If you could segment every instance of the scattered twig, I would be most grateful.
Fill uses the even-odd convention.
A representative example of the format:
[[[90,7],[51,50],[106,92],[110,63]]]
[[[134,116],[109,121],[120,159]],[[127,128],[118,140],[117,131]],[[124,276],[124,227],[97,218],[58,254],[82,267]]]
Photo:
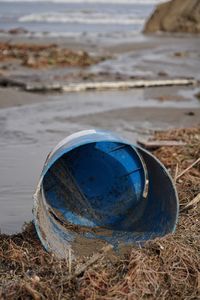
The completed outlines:
[[[34,300],[40,300],[42,299],[42,295],[41,295],[35,290],[27,283],[26,282],[23,286],[27,291],[32,296]]]
[[[154,141],[149,140],[145,140],[139,139],[141,140],[137,140],[137,143],[143,147],[150,150],[156,149],[165,146],[163,147],[178,146],[182,146],[186,145],[186,143],[179,141],[166,141],[152,140]]]
[[[200,202],[200,192],[195,198],[188,203],[185,207],[180,210],[180,212],[183,212],[190,209]]]
[[[87,268],[93,264],[98,260],[99,260],[104,257],[105,253],[106,253],[114,248],[113,247],[112,245],[106,245],[106,246],[102,248],[100,252],[94,254],[87,262],[83,264],[78,268],[76,269],[74,273],[68,276],[65,280],[60,282],[58,286],[60,286],[67,281],[73,280],[75,278],[85,271]]]
[[[200,162],[200,158],[199,158],[187,168],[184,170],[178,175],[177,174],[176,181],[178,179],[191,169],[193,167]]]
[[[72,250],[70,246],[69,248],[68,258],[69,264],[69,274],[71,274],[72,270]]]
[[[106,245],[106,246],[102,248],[100,252],[96,253],[84,264],[79,267],[72,275],[68,277],[68,280],[72,280],[74,278],[78,276],[82,273],[90,266],[96,262],[98,260],[102,258],[103,258],[104,254],[113,249],[113,246],[111,245]]]
[[[179,167],[177,162],[175,170],[174,180],[176,183],[176,179],[178,174],[178,171]]]

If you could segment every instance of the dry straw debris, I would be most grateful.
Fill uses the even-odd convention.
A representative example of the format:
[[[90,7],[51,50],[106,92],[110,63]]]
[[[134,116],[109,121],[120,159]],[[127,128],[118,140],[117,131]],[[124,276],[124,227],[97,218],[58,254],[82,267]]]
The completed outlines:
[[[0,235],[0,299],[32,299],[36,300],[47,299],[124,299],[200,299],[200,202],[196,200],[191,202],[194,198],[199,199],[200,187],[200,164],[198,160],[200,156],[200,128],[172,130],[167,132],[155,132],[154,140],[171,140],[182,141],[187,144],[183,146],[162,147],[153,152],[167,167],[176,181],[182,211],[180,215],[176,233],[153,241],[147,242],[145,247],[141,249],[134,247],[120,256],[110,255],[95,254],[98,259],[86,257],[72,263],[68,260],[59,261],[51,254],[44,251],[36,235],[33,225],[29,223],[22,233],[12,236]]]

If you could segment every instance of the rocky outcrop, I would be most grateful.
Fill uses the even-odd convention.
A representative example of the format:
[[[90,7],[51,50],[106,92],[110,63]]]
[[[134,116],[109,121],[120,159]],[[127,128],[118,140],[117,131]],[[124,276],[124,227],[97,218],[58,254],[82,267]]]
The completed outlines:
[[[160,31],[169,32],[177,32],[196,33],[200,33],[200,0],[171,0],[171,1],[158,5],[154,12],[146,24],[144,30],[145,33],[151,33]]]

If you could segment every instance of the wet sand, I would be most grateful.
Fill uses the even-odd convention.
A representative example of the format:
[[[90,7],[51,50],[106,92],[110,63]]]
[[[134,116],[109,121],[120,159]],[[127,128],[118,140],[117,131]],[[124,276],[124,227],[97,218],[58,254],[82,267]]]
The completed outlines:
[[[180,102],[172,101],[166,104],[155,100],[142,100],[141,97],[144,91],[140,90],[135,90],[123,92],[93,92],[65,95],[35,95],[10,89],[5,89],[4,93],[0,93],[1,97],[6,98],[10,106],[15,103],[16,99],[27,104],[16,107],[0,108],[0,163],[1,167],[0,200],[1,209],[0,214],[0,223],[1,231],[9,233],[19,231],[24,222],[31,220],[32,216],[31,212],[33,203],[32,197],[43,165],[47,154],[56,143],[67,135],[79,130],[96,127],[115,131],[127,138],[133,143],[139,137],[148,135],[151,129],[166,129],[176,127],[190,126],[198,123],[200,119],[200,109],[195,102]],[[180,108],[181,104],[186,108]]]
[[[0,37],[0,42],[6,42],[19,45],[27,44],[34,45],[49,45],[56,44],[60,47],[65,47],[74,51],[85,51],[90,55],[97,55],[106,59],[97,64],[93,64],[85,68],[78,67],[74,68],[66,67],[58,67],[60,66],[45,68],[26,68],[18,62],[6,60],[0,62],[0,76],[8,76],[21,82],[35,84],[42,82],[48,84],[56,81],[57,82],[63,84],[74,82],[109,81],[131,80],[140,78],[151,79],[188,78],[194,78],[200,81],[200,39],[192,36],[177,36],[173,37],[165,36],[148,36],[140,35],[135,37],[135,41],[125,41],[127,42],[117,41],[105,42],[101,40],[88,41],[83,38],[79,40],[62,38],[30,38],[17,36],[7,37]]]
[[[2,232],[12,233],[20,230],[24,222],[31,220],[32,216],[31,212],[33,203],[32,197],[44,162],[47,154],[55,144],[67,135],[79,130],[96,127],[115,131],[127,138],[134,143],[138,137],[150,135],[151,130],[166,129],[177,127],[187,127],[200,124],[200,104],[195,95],[200,89],[198,83],[196,86],[182,87],[143,88],[120,91],[91,91],[75,93],[52,93],[42,94],[25,92],[18,88],[0,88],[0,161],[1,169],[0,174],[1,178],[0,185],[0,228]],[[57,74],[73,73],[78,80],[84,80],[80,73],[85,75],[89,73],[96,74],[86,80],[95,80],[96,76],[102,80],[107,80],[116,75],[121,79],[140,76],[147,78],[173,78],[173,76],[186,77],[190,76],[199,81],[199,41],[193,38],[173,38],[169,44],[170,37],[166,40],[161,37],[149,38],[124,45],[102,45],[93,47],[91,44],[86,46],[87,50],[107,54],[112,54],[113,58],[83,70],[77,69],[66,69],[49,71],[45,69],[41,72],[35,69],[19,68],[9,62],[7,69],[1,69],[2,73],[23,80],[33,80],[37,74],[37,80],[50,80]],[[177,41],[174,45],[172,41]],[[188,43],[189,40],[194,42]]]

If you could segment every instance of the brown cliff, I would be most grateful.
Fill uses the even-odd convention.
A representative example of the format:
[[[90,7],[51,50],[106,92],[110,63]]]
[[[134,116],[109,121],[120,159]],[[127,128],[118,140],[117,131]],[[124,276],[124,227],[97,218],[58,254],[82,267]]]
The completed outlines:
[[[160,31],[167,32],[175,32],[196,33],[200,33],[200,0],[171,0],[171,1],[163,3],[157,6],[154,12],[147,22],[144,29],[144,33],[151,33]]]

